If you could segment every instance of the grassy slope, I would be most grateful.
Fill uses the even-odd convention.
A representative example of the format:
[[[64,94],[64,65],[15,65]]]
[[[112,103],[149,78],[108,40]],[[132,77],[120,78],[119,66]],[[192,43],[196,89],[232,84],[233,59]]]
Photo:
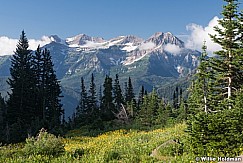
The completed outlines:
[[[84,134],[78,130],[74,130],[68,133],[66,138],[64,139],[65,145],[65,152],[63,155],[54,158],[52,157],[35,155],[29,156],[26,155],[21,152],[21,148],[10,148],[4,147],[0,148],[0,162],[49,162],[47,161],[56,162],[100,162],[158,162],[163,162],[167,161],[178,162],[189,162],[190,158],[187,156],[177,157],[166,155],[160,153],[167,153],[163,149],[159,149],[157,156],[152,157],[151,155],[152,151],[162,144],[172,140],[177,139],[183,140],[185,136],[184,130],[186,126],[183,124],[178,124],[173,127],[164,129],[158,129],[150,131],[125,130],[123,129],[107,132],[98,136],[93,137],[85,136],[79,136]]]

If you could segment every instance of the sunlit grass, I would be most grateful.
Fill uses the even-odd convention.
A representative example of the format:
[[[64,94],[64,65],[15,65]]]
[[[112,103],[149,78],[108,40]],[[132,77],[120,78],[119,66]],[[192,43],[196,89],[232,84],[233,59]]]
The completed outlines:
[[[65,151],[62,155],[57,157],[34,155],[29,156],[21,152],[21,148],[12,148],[21,154],[12,155],[12,157],[6,154],[13,149],[9,149],[4,151],[3,146],[0,150],[0,162],[49,162],[47,161],[56,162],[158,162],[178,160],[178,158],[169,156],[160,156],[152,157],[151,155],[152,151],[162,144],[170,140],[181,139],[185,136],[184,130],[186,126],[185,124],[178,124],[173,127],[164,129],[157,129],[149,131],[142,131],[131,129],[127,130],[123,129],[112,131],[107,132],[94,137],[86,136],[82,136],[82,131],[78,130],[73,130],[69,132],[63,140],[65,144]]]

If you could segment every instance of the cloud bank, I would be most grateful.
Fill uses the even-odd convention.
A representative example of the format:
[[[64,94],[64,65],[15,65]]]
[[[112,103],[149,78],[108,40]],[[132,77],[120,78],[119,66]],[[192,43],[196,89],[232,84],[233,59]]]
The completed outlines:
[[[194,24],[190,24],[186,27],[190,34],[185,44],[186,47],[192,49],[198,50],[201,51],[202,47],[204,41],[206,41],[207,51],[209,54],[213,54],[214,51],[217,51],[221,49],[220,45],[217,44],[212,41],[209,35],[210,34],[215,35],[213,34],[217,34],[214,30],[214,26],[219,26],[218,22],[219,18],[218,17],[214,17],[209,23],[206,27],[204,27],[200,25]]]
[[[142,43],[139,47],[140,50],[148,50],[154,48],[156,45],[152,42],[145,42],[147,43]]]
[[[16,48],[17,42],[18,44],[18,39],[12,39],[5,36],[1,36],[0,39],[0,56],[6,55],[10,55],[13,54]],[[34,50],[36,50],[38,46],[38,45],[43,46],[51,42],[52,40],[48,36],[44,36],[39,40],[31,39],[27,40],[29,41],[29,49]]]
[[[180,47],[174,44],[167,44],[164,46],[164,50],[170,53],[175,55],[180,53],[181,49]]]

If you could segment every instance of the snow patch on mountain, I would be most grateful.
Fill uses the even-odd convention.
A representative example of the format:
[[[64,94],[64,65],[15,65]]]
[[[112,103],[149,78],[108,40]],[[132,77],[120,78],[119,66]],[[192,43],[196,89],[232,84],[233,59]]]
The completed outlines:
[[[134,46],[133,43],[127,43],[125,47],[122,48],[122,50],[124,50],[128,52],[134,51],[134,50],[138,48],[138,46]]]

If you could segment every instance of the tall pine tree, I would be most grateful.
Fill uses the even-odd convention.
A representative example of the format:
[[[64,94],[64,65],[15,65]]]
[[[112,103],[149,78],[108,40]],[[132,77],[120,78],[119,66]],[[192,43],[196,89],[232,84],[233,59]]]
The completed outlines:
[[[115,105],[117,110],[120,110],[121,104],[125,103],[124,102],[124,101],[123,97],[122,92],[119,81],[119,77],[117,73],[116,76],[116,78],[115,79],[113,88],[114,100]]]
[[[62,97],[61,93],[62,93],[60,84],[58,80],[53,67],[54,67],[53,63],[52,62],[52,58],[50,54],[50,51],[46,49],[45,48],[42,52],[44,63],[43,61],[44,68],[42,76],[43,93],[44,93],[46,98],[44,99],[45,105],[43,109],[44,120],[45,118],[49,124],[49,127],[52,128],[59,126],[60,126],[61,122],[61,117],[64,112],[64,110],[62,108],[61,100],[60,98]]]
[[[102,116],[104,120],[111,120],[115,118],[115,106],[113,102],[112,89],[112,78],[111,78],[108,76],[106,76],[103,86],[104,88],[102,100],[102,105],[101,109],[102,113]]]
[[[38,47],[33,58],[33,65],[34,77],[36,80],[36,90],[37,94],[36,105],[36,114],[39,119],[47,123],[47,127],[50,129],[60,125],[61,123],[61,116],[64,112],[64,111],[60,102],[61,94],[61,88],[56,76],[54,69],[54,66],[52,62],[52,58],[50,54],[50,51],[46,49],[42,50],[38,45]]]
[[[197,69],[197,71],[194,77],[195,78],[191,86],[190,91],[192,93],[190,93],[188,101],[189,101],[190,112],[194,115],[196,113],[203,111],[206,113],[208,113],[210,108],[210,101],[213,101],[209,99],[209,98],[212,93],[211,88],[214,80],[212,79],[213,75],[211,71],[209,59],[206,51],[207,48],[205,44],[207,42],[204,42],[204,44],[202,48],[202,52],[200,58],[200,64]]]
[[[88,101],[87,92],[85,86],[83,77],[81,77],[81,86],[80,99],[79,104],[76,109],[76,114],[77,122],[80,123],[85,123],[86,121],[86,120],[88,113],[88,105],[87,107]]]
[[[206,82],[206,94],[205,91],[205,81],[202,80],[199,87],[201,91],[196,92],[194,89],[194,99],[199,100],[195,103],[203,109],[189,119],[188,127],[191,140],[192,151],[197,155],[208,155],[213,156],[217,155],[230,156],[236,156],[240,154],[240,148],[242,148],[243,139],[242,134],[242,106],[240,100],[242,96],[240,92],[243,80],[242,63],[242,49],[241,45],[242,33],[238,33],[241,29],[242,23],[239,18],[238,7],[237,0],[224,0],[228,3],[224,7],[222,14],[223,18],[219,20],[219,25],[222,27],[215,27],[215,31],[219,34],[211,36],[213,40],[221,46],[222,50],[215,52],[216,56],[209,59],[209,69],[211,73],[207,76],[204,72],[200,74],[208,77],[209,82]],[[199,66],[201,69],[203,66]]]
[[[238,5],[237,0],[224,0],[228,3],[224,7],[222,14],[223,18],[218,21],[219,25],[214,28],[217,34],[211,36],[214,42],[218,44],[222,47],[222,50],[215,52],[216,56],[213,61],[212,67],[215,72],[216,78],[215,86],[217,89],[220,88],[217,93],[218,98],[219,96],[218,102],[219,101],[218,105],[222,109],[223,107],[228,109],[232,108],[235,97],[237,91],[243,83],[243,77],[242,66],[238,64],[241,63],[243,57],[242,53],[239,53],[240,44],[240,40],[242,36],[242,32],[239,36],[238,32],[243,23],[239,21]],[[224,105],[227,104],[227,106]]]
[[[6,105],[4,99],[1,95],[1,92],[0,95],[0,142],[4,142],[5,141],[4,138],[4,130],[6,126]]]
[[[27,125],[31,123],[31,122],[35,117],[36,116],[35,111],[36,104],[34,99],[36,99],[36,88],[35,84],[36,84],[35,78],[33,78],[34,75],[32,67],[32,56],[31,51],[27,48],[29,48],[28,39],[27,39],[24,31],[22,31],[15,53],[12,58],[11,61],[11,65],[10,72],[11,78],[9,78],[7,82],[9,85],[11,89],[11,93],[9,93],[9,99],[7,102],[7,120],[9,125],[11,125],[17,122],[18,121],[22,123]]]
[[[87,99],[88,103],[87,102],[88,109],[88,113],[89,117],[88,120],[89,122],[93,122],[95,118],[97,118],[99,115],[99,111],[97,105],[97,101],[96,86],[94,80],[94,76],[92,72],[91,78],[89,91],[88,100]]]

